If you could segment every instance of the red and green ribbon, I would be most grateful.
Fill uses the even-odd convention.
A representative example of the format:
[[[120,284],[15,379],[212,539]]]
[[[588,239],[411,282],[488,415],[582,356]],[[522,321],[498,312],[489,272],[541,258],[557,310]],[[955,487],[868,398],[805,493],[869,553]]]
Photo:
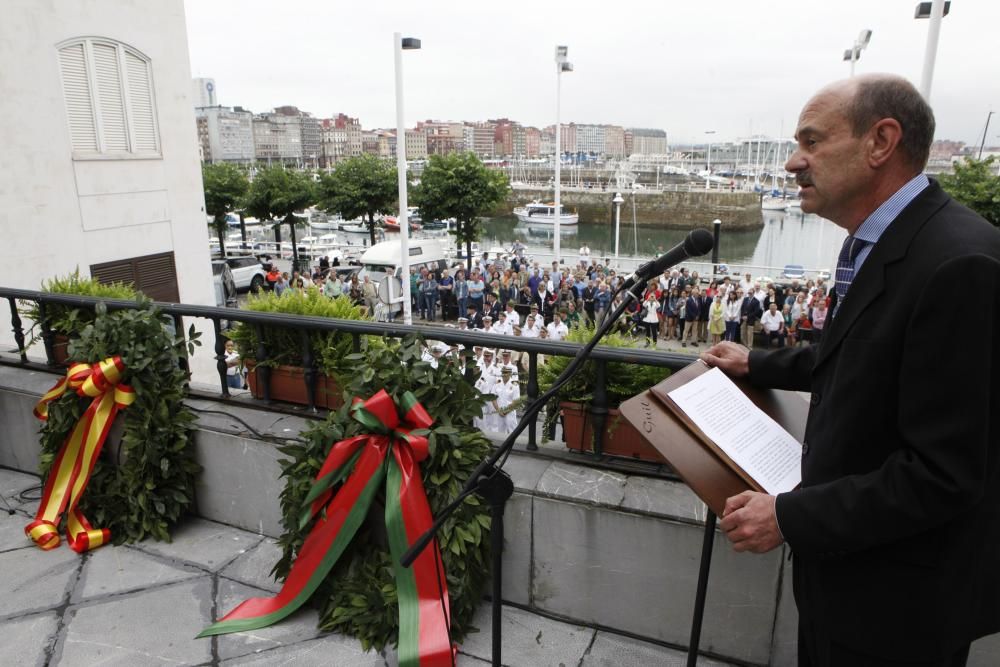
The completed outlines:
[[[454,655],[449,635],[449,611],[447,585],[439,548],[435,540],[408,569],[398,565],[405,550],[434,523],[417,464],[429,455],[427,438],[412,431],[429,428],[434,421],[410,392],[404,394],[398,406],[384,389],[365,401],[354,399],[350,414],[371,432],[334,443],[303,503],[302,527],[315,520],[279,593],[275,597],[247,599],[218,622],[203,630],[198,637],[251,630],[272,625],[295,611],[307,601],[340,558],[364,520],[375,496],[386,482],[385,519],[396,579],[399,605],[399,667],[451,667]],[[336,484],[343,485],[334,493]]]

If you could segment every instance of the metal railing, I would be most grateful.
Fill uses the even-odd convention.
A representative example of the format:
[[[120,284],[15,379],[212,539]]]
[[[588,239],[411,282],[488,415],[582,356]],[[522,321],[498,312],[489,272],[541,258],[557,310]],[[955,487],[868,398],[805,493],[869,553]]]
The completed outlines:
[[[198,305],[155,302],[156,307],[172,319],[177,335],[185,336],[184,317],[210,320],[215,336],[213,351],[219,377],[221,398],[229,399],[223,322],[241,322],[255,328],[258,345],[255,356],[257,377],[265,405],[270,403],[270,368],[265,364],[272,355],[264,339],[263,327],[280,327],[299,331],[304,363],[303,377],[310,411],[317,412],[316,391],[319,374],[316,351],[311,348],[309,331],[342,332],[352,337],[354,351],[361,351],[363,335],[398,338],[417,333],[426,340],[436,340],[466,346],[498,347],[527,353],[528,361],[526,393],[529,400],[540,395],[538,376],[538,355],[574,357],[583,346],[577,343],[500,335],[448,327],[422,326],[292,315]],[[0,296],[9,302],[17,359],[0,354],[0,362],[31,366],[25,350],[26,334],[18,309],[18,301],[38,303],[40,336],[44,346],[48,368],[53,372],[59,372],[54,355],[55,333],[46,318],[46,310],[54,304],[91,309],[100,301],[109,311],[137,309],[135,301],[105,299],[0,287]],[[603,457],[603,440],[609,407],[607,395],[607,363],[614,362],[660,367],[676,371],[692,363],[690,356],[643,349],[597,346],[590,357],[596,362],[595,388],[589,408],[594,435],[593,454],[598,459]],[[537,422],[528,427],[528,450],[538,450]],[[467,361],[465,371],[466,381],[473,382],[474,364]],[[182,363],[187,370],[189,363],[185,358]]]

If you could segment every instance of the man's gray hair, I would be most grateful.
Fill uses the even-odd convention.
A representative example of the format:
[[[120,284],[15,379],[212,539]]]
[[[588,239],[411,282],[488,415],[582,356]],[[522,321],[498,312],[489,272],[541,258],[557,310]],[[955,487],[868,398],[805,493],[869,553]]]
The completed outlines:
[[[926,165],[935,131],[935,121],[932,109],[916,88],[904,78],[893,76],[871,77],[858,82],[856,92],[848,106],[846,113],[855,137],[861,136],[878,121],[885,118],[894,118],[902,128],[901,147],[915,169],[922,171]]]

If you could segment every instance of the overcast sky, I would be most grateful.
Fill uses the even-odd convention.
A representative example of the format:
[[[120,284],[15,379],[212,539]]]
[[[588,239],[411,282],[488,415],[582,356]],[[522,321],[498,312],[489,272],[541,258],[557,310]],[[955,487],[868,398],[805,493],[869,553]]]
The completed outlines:
[[[791,136],[802,104],[820,85],[849,75],[849,64],[840,59],[864,27],[873,30],[872,41],[856,66],[856,72],[894,72],[920,84],[929,21],[912,19],[917,0],[658,0],[649,2],[424,0],[315,1],[311,0],[185,0],[192,75],[215,78],[219,103],[259,111],[290,103],[323,118],[342,112],[360,119],[364,128],[395,127],[393,31],[422,39],[421,51],[404,52],[406,125],[412,127],[419,120],[481,120],[504,117],[537,127],[553,124],[556,111],[554,45],[567,44],[575,72],[562,75],[562,121],[665,129],[671,143],[703,142],[711,129],[713,143],[757,133]],[[931,97],[938,121],[937,138],[979,144],[989,110],[1000,110],[999,2],[995,0],[955,0],[942,26]],[[992,121],[986,144],[1000,144],[1000,116]]]

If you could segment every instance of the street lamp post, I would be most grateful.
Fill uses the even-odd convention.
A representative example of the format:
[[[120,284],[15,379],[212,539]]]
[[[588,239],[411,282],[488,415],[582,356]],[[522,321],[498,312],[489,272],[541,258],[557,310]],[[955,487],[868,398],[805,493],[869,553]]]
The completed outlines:
[[[554,219],[554,257],[557,263],[561,264],[560,237],[561,198],[561,147],[560,134],[561,92],[561,75],[564,71],[568,72],[573,70],[572,64],[567,61],[568,46],[556,46],[555,57],[557,77],[556,107],[555,146],[554,193],[555,204]]]
[[[872,33],[871,29],[865,29],[860,32],[852,48],[848,49],[844,51],[843,60],[850,62],[850,76],[853,77],[855,73],[855,64],[860,57],[861,53],[868,45],[870,41]]]
[[[992,111],[989,111],[983,135],[978,153],[977,160],[982,160],[982,155],[984,148],[987,135],[988,129],[992,115],[996,112]],[[241,218],[242,221],[242,215]]]
[[[404,111],[402,79],[402,50],[418,50],[421,46],[420,39],[404,38],[398,32],[394,34],[395,66],[395,86],[397,133],[396,141],[397,159],[399,211],[401,266],[402,305],[404,324],[412,325],[411,286],[409,275],[409,233],[407,203],[407,183],[405,145]],[[391,276],[388,285],[390,302],[388,306],[391,313],[392,305],[392,281]]]
[[[711,167],[711,139],[709,138],[708,142],[707,153],[706,176],[706,180],[705,189],[710,190]],[[716,131],[714,129],[709,131],[705,131],[705,135],[714,135]]]
[[[620,210],[624,200],[620,192],[616,192],[612,201],[615,211],[615,253],[616,265],[618,264],[619,254],[620,226]]]
[[[925,99],[929,101],[941,24],[941,19],[948,13],[951,3],[944,0],[933,0],[933,2],[920,2],[916,8],[914,18],[919,19],[930,18],[925,52],[925,56],[922,74],[920,90]]]

